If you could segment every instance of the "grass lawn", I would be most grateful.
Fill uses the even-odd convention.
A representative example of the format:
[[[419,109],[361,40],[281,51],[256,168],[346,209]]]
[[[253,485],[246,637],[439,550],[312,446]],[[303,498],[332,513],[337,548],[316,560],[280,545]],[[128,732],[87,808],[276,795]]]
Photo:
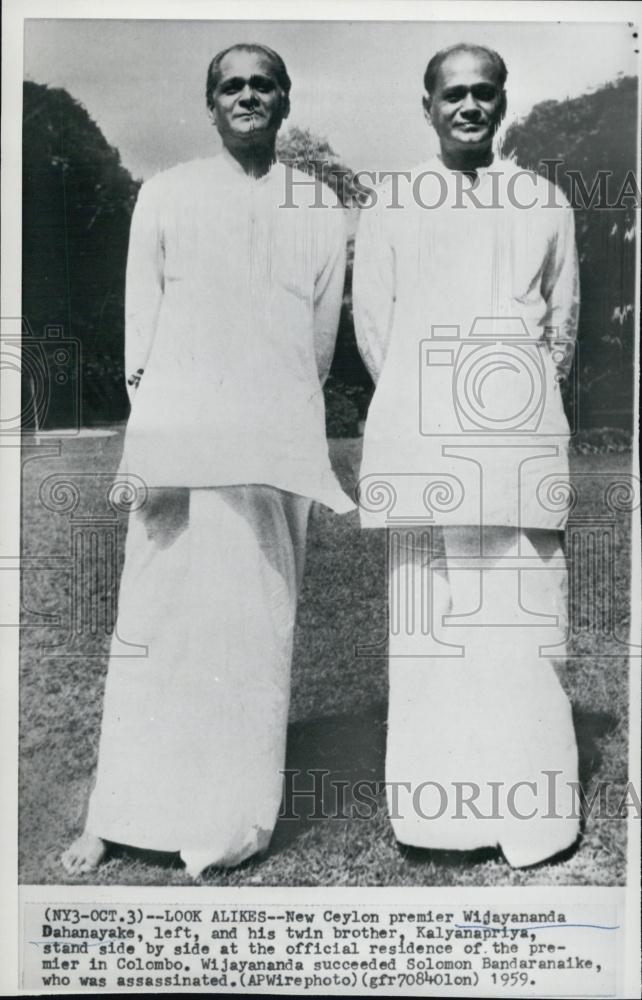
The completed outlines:
[[[81,829],[96,760],[108,639],[99,626],[116,586],[88,578],[84,588],[96,626],[95,633],[76,637],[73,656],[55,656],[42,648],[58,641],[70,628],[70,573],[63,565],[70,552],[72,526],[70,511],[50,511],[38,498],[42,482],[53,473],[68,474],[82,487],[82,501],[73,514],[110,515],[102,495],[118,465],[123,435],[67,440],[58,456],[53,438],[49,457],[35,457],[25,448],[23,491],[23,622],[21,653],[20,877],[22,883],[191,885],[178,857],[120,848],[93,875],[70,880],[57,861],[62,850]],[[333,781],[383,780],[387,689],[385,658],[356,658],[355,645],[384,639],[386,628],[385,540],[381,531],[360,532],[356,511],[342,518],[320,507],[313,516],[295,641],[287,768],[328,770]],[[229,871],[210,869],[202,881],[214,885],[621,885],[625,876],[626,829],[621,819],[589,817],[579,849],[553,863],[513,872],[498,852],[428,852],[397,846],[381,800],[373,819],[279,820],[268,853]],[[609,812],[613,812],[627,781],[628,663],[605,634],[580,619],[568,662],[560,667],[560,678],[572,701],[580,754],[580,778],[589,797],[600,781],[612,782]],[[596,601],[613,599],[618,635],[628,634],[629,514],[621,512],[616,523],[614,573],[594,577]],[[630,454],[575,454],[572,464],[592,514],[600,512],[605,476],[629,471]],[[345,440],[332,442],[333,461],[345,486],[354,482],[360,442]],[[118,548],[122,552],[126,516],[120,518]],[[60,614],[62,630],[45,616]],[[36,565],[45,556],[50,566]]]

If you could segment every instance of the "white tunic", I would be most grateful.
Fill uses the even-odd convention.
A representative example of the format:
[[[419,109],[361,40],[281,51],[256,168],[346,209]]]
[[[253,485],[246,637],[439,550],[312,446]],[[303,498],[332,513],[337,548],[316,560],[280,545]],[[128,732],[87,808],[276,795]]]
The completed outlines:
[[[354,302],[357,343],[377,385],[366,424],[360,492],[362,526],[382,526],[400,520],[445,524],[488,524],[557,529],[564,527],[568,511],[559,484],[568,481],[568,422],[562,405],[560,382],[571,366],[578,315],[578,277],[572,210],[560,192],[546,180],[507,161],[495,161],[479,174],[477,185],[469,192],[470,179],[450,171],[436,158],[413,170],[409,180],[398,179],[397,208],[391,187],[379,189],[377,204],[361,211],[355,253]]]
[[[262,483],[315,499],[342,513],[354,506],[341,490],[330,466],[325,431],[322,383],[329,370],[336,337],[344,280],[346,236],[344,214],[325,188],[326,208],[312,208],[319,188],[307,176],[278,163],[261,179],[250,178],[228,153],[183,164],[154,177],[142,186],[132,221],[127,273],[126,322],[126,375],[145,370],[138,388],[131,391],[132,410],[126,433],[122,471],[141,476],[148,486],[213,486]]]

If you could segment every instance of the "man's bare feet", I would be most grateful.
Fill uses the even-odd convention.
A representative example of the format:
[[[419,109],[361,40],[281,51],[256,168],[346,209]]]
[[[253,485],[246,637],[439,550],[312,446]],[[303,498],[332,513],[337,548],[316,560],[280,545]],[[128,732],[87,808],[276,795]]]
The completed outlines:
[[[97,867],[104,856],[106,851],[105,842],[100,838],[86,831],[79,836],[61,856],[61,862],[66,871],[71,875],[78,875],[86,873]]]

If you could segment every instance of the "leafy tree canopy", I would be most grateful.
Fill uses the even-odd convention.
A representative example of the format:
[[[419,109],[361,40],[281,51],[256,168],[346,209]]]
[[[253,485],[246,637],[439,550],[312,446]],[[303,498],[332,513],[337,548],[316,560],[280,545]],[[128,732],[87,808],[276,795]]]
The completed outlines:
[[[291,127],[277,138],[277,155],[280,160],[290,162],[300,170],[318,178],[334,190],[345,207],[354,207],[357,203],[357,192],[354,183],[352,170],[344,164],[326,139],[314,135],[310,130]]]
[[[535,106],[525,120],[509,127],[504,142],[504,154],[513,156],[519,164],[555,180],[575,208],[576,233],[580,263],[581,297],[580,327],[576,360],[580,401],[580,421],[583,426],[630,426],[633,397],[635,306],[635,192],[640,179],[635,179],[636,161],[637,79],[623,76],[598,89],[571,100],[543,102]]]
[[[80,375],[81,407],[80,420],[85,423],[125,417],[127,410],[122,371],[124,281],[130,218],[139,185],[122,165],[118,151],[110,145],[83,106],[63,90],[27,81],[24,85],[23,126],[23,315],[36,342],[42,340],[46,326],[60,326],[64,337],[80,341],[82,361]],[[48,409],[41,415],[49,426],[60,426],[70,420],[64,388],[56,389],[55,379],[48,391]]]

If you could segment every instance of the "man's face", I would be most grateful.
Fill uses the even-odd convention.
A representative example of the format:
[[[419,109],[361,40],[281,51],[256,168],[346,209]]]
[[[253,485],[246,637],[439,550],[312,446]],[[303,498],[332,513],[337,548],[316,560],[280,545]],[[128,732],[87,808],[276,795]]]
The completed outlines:
[[[257,143],[273,142],[282,121],[288,113],[287,101],[278,85],[273,65],[270,60],[261,54],[239,50],[234,50],[225,56],[220,66],[220,79],[213,95],[213,118],[225,146],[236,146]]]
[[[438,134],[442,148],[451,151],[487,149],[505,110],[505,94],[498,85],[494,65],[482,54],[459,52],[446,58],[440,67],[434,93],[423,100],[426,115]]]

